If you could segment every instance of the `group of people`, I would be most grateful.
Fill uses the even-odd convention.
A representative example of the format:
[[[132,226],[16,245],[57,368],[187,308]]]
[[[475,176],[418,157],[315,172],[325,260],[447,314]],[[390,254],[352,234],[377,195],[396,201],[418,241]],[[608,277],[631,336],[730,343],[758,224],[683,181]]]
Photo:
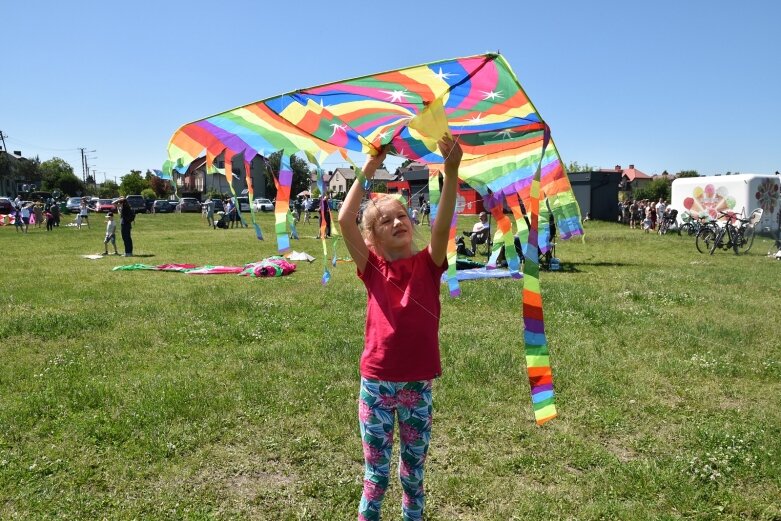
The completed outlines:
[[[657,231],[666,217],[668,210],[668,205],[664,198],[660,198],[657,203],[647,199],[639,200],[634,200],[630,199],[619,203],[619,222],[626,224],[632,229],[643,229],[646,234],[652,231]]]
[[[413,223],[417,225],[422,224],[431,224],[430,219],[430,205],[421,194],[419,198],[418,208],[414,208],[411,204],[408,210],[409,210],[410,217]]]
[[[56,227],[60,227],[61,215],[59,204],[53,198],[46,201],[22,202],[18,196],[13,202],[12,214],[17,232],[28,233],[30,223],[39,228],[45,221],[47,231],[51,231]],[[126,258],[133,256],[133,244],[131,230],[135,217],[135,213],[125,198],[119,198],[116,203],[120,218],[120,229]],[[116,225],[113,212],[108,212],[106,216],[106,229],[103,241],[104,249],[104,255],[108,254],[108,244],[113,245],[115,255],[119,255],[116,245]],[[96,209],[89,205],[88,198],[84,197],[81,201],[74,223],[79,230],[85,225],[89,227],[89,212]]]
[[[28,233],[30,224],[34,224],[35,227],[40,227],[45,223],[48,232],[59,226],[61,216],[59,206],[51,199],[47,201],[24,202],[17,196],[12,203],[11,215],[17,232]]]

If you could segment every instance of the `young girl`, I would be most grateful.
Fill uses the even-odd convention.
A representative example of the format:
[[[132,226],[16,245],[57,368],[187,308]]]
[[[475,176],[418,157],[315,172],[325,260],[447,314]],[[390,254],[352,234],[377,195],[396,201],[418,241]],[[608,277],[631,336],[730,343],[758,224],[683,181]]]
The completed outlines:
[[[440,310],[440,278],[446,267],[446,252],[450,225],[455,206],[458,169],[462,154],[460,146],[446,136],[439,143],[440,152],[445,159],[445,174],[438,214],[431,231],[431,243],[422,251],[414,252],[413,226],[405,209],[397,199],[385,196],[367,204],[359,227],[356,220],[364,194],[364,186],[360,178],[353,183],[339,215],[339,221],[345,242],[367,291],[367,314],[365,330],[365,344],[360,364],[361,382],[359,402],[359,420],[365,463],[364,488],[359,507],[359,520],[379,520],[381,504],[389,482],[389,470],[393,442],[394,416],[398,417],[400,436],[400,457],[399,472],[403,492],[402,513],[405,520],[422,520],[424,501],[423,475],[430,436],[432,416],[432,380],[441,374],[438,338]],[[367,159],[362,173],[370,180],[386,156],[383,152]]]

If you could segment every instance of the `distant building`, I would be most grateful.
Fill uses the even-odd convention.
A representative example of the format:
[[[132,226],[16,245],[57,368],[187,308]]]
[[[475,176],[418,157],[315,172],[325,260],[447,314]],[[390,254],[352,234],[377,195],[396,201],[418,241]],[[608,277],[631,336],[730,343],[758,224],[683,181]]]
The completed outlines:
[[[206,174],[206,157],[202,156],[192,161],[183,175],[175,174],[176,185],[181,192],[194,194],[198,193],[203,194],[211,192],[217,192],[223,194],[231,193],[227,178],[220,173],[216,174]],[[266,197],[265,167],[262,159],[256,156],[250,163],[250,170],[252,178],[254,197],[259,198]],[[233,188],[238,195],[247,189],[243,160],[238,156],[233,162],[232,166],[233,178]],[[222,155],[214,160],[214,166],[224,171],[225,165]]]
[[[585,172],[578,172],[568,173],[573,192],[580,207],[583,219],[590,213],[592,219],[614,221],[618,219],[618,210],[619,192],[624,192],[626,198],[632,198],[632,192],[649,184],[655,178],[637,169],[633,163],[625,169],[618,165],[611,169],[602,169]]]
[[[602,171],[578,172],[568,174],[569,180],[580,209],[583,218],[590,214],[591,219],[610,221],[616,221],[618,217],[618,199],[619,185],[622,179],[621,171]]]
[[[20,187],[27,183],[31,183],[33,181],[24,179],[21,169],[21,163],[28,160],[21,156],[21,152],[15,152],[12,154],[0,149],[0,195],[12,198],[15,198],[21,190]]]
[[[349,187],[355,179],[355,171],[351,168],[337,168],[332,172],[327,184],[329,193],[346,193]],[[396,175],[390,173],[384,169],[376,169],[373,180],[379,182],[391,182],[396,180]]]
[[[620,172],[622,175],[622,183],[619,188],[623,191],[630,191],[644,187],[652,181],[653,177],[635,168],[635,164],[630,164],[627,169],[622,169],[621,165],[616,165],[612,172]],[[600,170],[604,172],[607,170]]]

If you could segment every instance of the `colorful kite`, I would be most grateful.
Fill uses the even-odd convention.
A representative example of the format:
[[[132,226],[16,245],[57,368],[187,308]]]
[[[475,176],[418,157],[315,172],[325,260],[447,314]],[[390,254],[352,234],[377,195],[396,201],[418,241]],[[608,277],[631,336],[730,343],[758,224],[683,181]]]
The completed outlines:
[[[230,157],[241,153],[246,164],[257,155],[265,157],[282,150],[283,157],[299,152],[322,158],[338,150],[373,154],[385,146],[390,154],[430,165],[431,218],[436,216],[438,175],[443,162],[435,142],[447,132],[459,141],[464,152],[459,177],[482,195],[485,208],[497,219],[497,230],[494,242],[497,249],[504,245],[511,271],[519,272],[519,259],[514,253],[514,235],[521,233],[528,259],[537,259],[538,239],[543,248],[547,243],[539,208],[550,208],[561,238],[583,235],[579,208],[546,123],[529,100],[506,60],[497,53],[446,60],[303,89],[273,97],[186,124],[175,132],[168,146],[169,158],[163,170],[184,172],[191,162],[205,153],[208,172],[217,156]],[[526,337],[527,359],[535,363],[529,370],[538,424],[556,415],[550,376],[540,380],[538,374],[550,375],[547,351],[537,277],[525,277],[524,311],[527,330],[532,326],[534,335]],[[276,232],[281,252],[289,246],[288,235],[283,230],[285,219],[278,215]],[[520,204],[531,211],[532,222],[528,233],[519,212]],[[459,292],[453,269],[449,270],[451,295]],[[455,245],[448,252],[448,263],[455,265]],[[282,168],[279,186],[284,191],[287,172]],[[287,204],[277,204],[277,212],[288,212]],[[505,207],[512,209],[512,220],[504,211]],[[536,176],[538,191],[531,191]]]

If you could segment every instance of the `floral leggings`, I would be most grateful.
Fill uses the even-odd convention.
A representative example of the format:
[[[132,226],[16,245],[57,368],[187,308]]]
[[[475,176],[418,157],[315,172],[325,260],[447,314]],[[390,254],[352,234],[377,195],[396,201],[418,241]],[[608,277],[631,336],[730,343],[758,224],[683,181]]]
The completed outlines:
[[[365,464],[364,486],[359,508],[359,521],[379,521],[382,501],[389,483],[390,463],[392,452],[394,425],[394,416],[398,416],[400,435],[400,452],[399,475],[403,491],[402,512],[404,521],[422,520],[424,501],[424,465],[429,445],[432,417],[432,381],[392,382],[361,378],[359,405],[359,418]]]

